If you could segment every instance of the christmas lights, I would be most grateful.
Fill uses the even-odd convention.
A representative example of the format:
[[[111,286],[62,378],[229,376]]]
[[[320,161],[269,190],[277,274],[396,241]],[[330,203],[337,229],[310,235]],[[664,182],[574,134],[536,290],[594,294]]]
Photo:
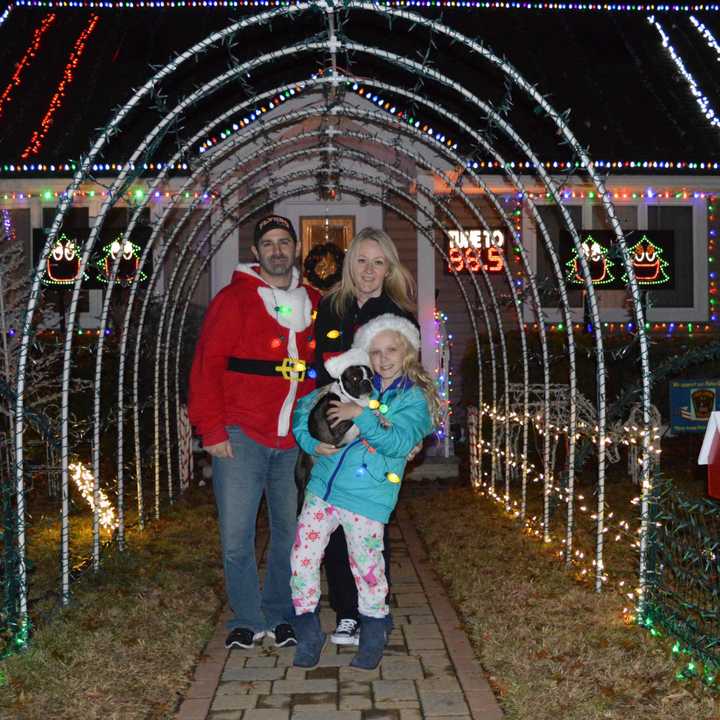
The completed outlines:
[[[55,242],[47,258],[45,272],[41,280],[45,285],[61,285],[70,286],[74,284],[80,272],[80,260],[79,249],[77,241],[69,238],[63,233]],[[83,279],[86,281],[87,277],[83,272]]]
[[[615,265],[608,255],[608,250],[593,239],[592,235],[588,235],[582,241],[581,248],[589,268],[592,285],[601,285],[611,283],[616,279],[610,269]],[[574,284],[584,285],[583,275],[581,270],[577,251],[573,248],[573,257],[565,263],[568,269],[567,281]]]
[[[690,21],[700,34],[706,41],[708,46],[714,50],[720,60],[720,46],[711,32],[707,27],[694,16],[690,15]]]
[[[688,84],[691,92],[706,119],[715,127],[720,127],[720,120],[711,106],[709,98],[703,94],[694,78],[686,68],[682,60],[673,46],[669,43],[669,38],[659,21],[658,22],[652,14],[647,19],[649,23],[655,27],[661,38],[663,47],[665,48],[675,64],[679,72],[684,78]]]
[[[16,234],[10,213],[7,209],[3,209],[2,212],[4,240],[14,241],[16,238]]]
[[[445,8],[475,10],[536,11],[558,12],[610,13],[685,13],[698,12],[713,13],[720,12],[720,4],[656,4],[572,2],[533,2],[514,0],[503,1],[499,0],[382,0],[378,6],[418,9],[431,8]],[[14,7],[24,9],[28,8],[49,7],[67,10],[80,9],[109,10],[142,10],[147,9],[186,10],[216,8],[220,9],[285,7],[289,5],[302,4],[300,0],[99,0],[16,0]]]
[[[631,259],[637,282],[639,286],[660,285],[668,283],[670,279],[665,269],[669,264],[663,257],[663,249],[643,235],[639,241],[629,249],[631,254]],[[627,282],[627,274],[622,277],[623,282]]]
[[[122,233],[119,237],[102,248],[103,255],[97,263],[99,271],[98,280],[104,283],[109,283],[114,262],[120,257],[114,283],[125,288],[135,282],[143,282],[147,276],[143,271],[138,272],[141,247],[127,240],[123,240]],[[280,314],[284,314],[282,309],[279,309]]]
[[[95,480],[92,472],[81,463],[74,463],[69,465],[68,469],[73,481],[83,497],[94,511],[96,510],[95,495]],[[114,530],[119,526],[114,507],[102,490],[98,488],[97,493],[97,510],[99,514],[99,522],[100,526],[108,530]]]
[[[86,43],[93,32],[99,20],[99,15],[92,14],[88,23],[75,42],[64,70],[62,78],[50,102],[49,108],[40,123],[40,129],[34,131],[29,143],[20,156],[22,160],[26,160],[32,155],[38,154],[43,141],[53,122],[54,115],[62,104],[66,88],[74,79],[73,72],[77,67],[86,47]]]
[[[40,24],[34,31],[32,41],[20,60],[15,67],[15,70],[8,84],[3,92],[0,96],[0,117],[2,117],[5,104],[10,101],[12,90],[20,85],[23,72],[31,63],[32,59],[36,56],[38,50],[43,36],[55,21],[56,17],[56,13],[50,13],[43,18]],[[0,20],[0,25],[2,24],[2,20]]]
[[[707,208],[708,234],[708,242],[707,246],[708,258],[708,304],[710,321],[713,323],[718,323],[718,265],[716,253],[717,236],[720,231],[720,222],[716,213],[718,198],[714,195],[709,197]]]

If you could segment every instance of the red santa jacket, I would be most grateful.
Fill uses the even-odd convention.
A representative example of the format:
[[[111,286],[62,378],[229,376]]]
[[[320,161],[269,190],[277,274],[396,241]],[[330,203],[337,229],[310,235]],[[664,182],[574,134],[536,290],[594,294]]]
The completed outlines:
[[[241,264],[237,268],[230,283],[211,302],[204,320],[191,371],[188,409],[190,419],[206,447],[227,440],[226,426],[238,425],[250,438],[267,447],[286,449],[296,446],[290,424],[296,400],[314,389],[315,383],[296,361],[304,361],[309,367],[314,355],[313,318],[320,297],[316,290],[299,284],[299,273],[294,268],[292,283],[286,291],[268,286],[258,273],[258,266]],[[268,375],[245,371],[261,365]]]

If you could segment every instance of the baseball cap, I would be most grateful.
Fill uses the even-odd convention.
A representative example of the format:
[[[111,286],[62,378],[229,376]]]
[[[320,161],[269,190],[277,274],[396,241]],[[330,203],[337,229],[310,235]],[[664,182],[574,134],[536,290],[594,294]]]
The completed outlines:
[[[272,214],[262,218],[256,223],[254,234],[254,243],[257,244],[264,234],[274,229],[280,229],[285,231],[290,235],[294,242],[297,242],[297,237],[293,226],[290,220],[282,216]]]

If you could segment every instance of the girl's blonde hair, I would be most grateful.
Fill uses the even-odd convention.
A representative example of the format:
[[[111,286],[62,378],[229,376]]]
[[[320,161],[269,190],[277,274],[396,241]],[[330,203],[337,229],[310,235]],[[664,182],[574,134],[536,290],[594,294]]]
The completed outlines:
[[[383,283],[383,290],[395,304],[409,312],[414,312],[415,306],[416,283],[409,271],[401,264],[395,244],[387,233],[381,229],[366,227],[358,232],[352,240],[346,253],[343,265],[341,280],[330,290],[328,294],[333,312],[341,318],[349,306],[351,301],[356,295],[356,287],[352,277],[351,269],[359,253],[360,243],[365,240],[372,240],[379,245],[387,261],[388,271]]]
[[[435,382],[419,361],[418,352],[401,332],[394,330],[387,330],[396,334],[405,350],[402,366],[403,372],[410,380],[422,390],[426,398],[433,427],[439,427],[443,419],[444,412]]]

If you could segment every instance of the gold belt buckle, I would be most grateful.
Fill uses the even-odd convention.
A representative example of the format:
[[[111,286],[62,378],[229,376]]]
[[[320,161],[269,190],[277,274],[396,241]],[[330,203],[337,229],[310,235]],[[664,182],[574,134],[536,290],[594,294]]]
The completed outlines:
[[[305,374],[307,369],[306,362],[303,360],[286,357],[282,360],[282,364],[275,367],[276,371],[281,373],[283,379],[293,382],[302,382],[305,378]]]

